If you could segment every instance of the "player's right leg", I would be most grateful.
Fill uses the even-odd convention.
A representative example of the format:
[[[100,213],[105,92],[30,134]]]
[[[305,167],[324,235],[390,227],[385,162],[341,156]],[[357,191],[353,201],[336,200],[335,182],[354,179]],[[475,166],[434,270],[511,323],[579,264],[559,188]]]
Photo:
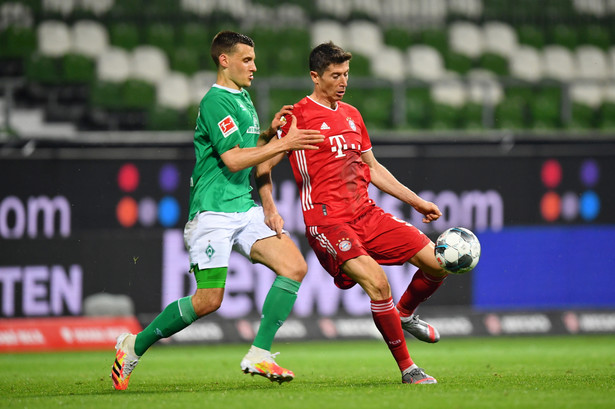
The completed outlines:
[[[293,380],[295,373],[278,365],[275,361],[276,354],[271,354],[271,348],[275,335],[288,317],[294,305],[301,282],[307,272],[307,264],[298,248],[286,234],[279,236],[263,223],[264,216],[261,208],[253,208],[254,218],[250,227],[240,234],[240,242],[237,248],[239,252],[249,257],[252,262],[260,263],[268,267],[275,272],[277,276],[268,293],[263,304],[259,328],[250,349],[240,363],[241,368],[244,373],[254,375],[259,375],[280,383]]]

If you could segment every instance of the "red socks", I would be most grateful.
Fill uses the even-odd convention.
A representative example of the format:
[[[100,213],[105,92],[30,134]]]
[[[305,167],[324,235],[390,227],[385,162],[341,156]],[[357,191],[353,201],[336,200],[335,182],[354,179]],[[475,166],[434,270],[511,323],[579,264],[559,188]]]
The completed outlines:
[[[385,300],[371,301],[371,307],[373,319],[378,329],[382,335],[399,367],[402,371],[414,364],[408,352],[404,335],[401,325],[399,314],[395,308],[392,297]]]
[[[440,287],[444,280],[444,279],[438,281],[431,278],[419,269],[414,275],[405,292],[400,299],[397,305],[400,315],[404,317],[412,315],[420,303],[426,300]]]

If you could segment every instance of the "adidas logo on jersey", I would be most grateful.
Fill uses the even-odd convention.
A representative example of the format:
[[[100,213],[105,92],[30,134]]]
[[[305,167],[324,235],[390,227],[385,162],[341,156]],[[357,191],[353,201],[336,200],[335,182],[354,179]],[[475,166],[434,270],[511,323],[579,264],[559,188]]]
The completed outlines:
[[[323,122],[320,128],[322,130],[327,130],[331,128],[325,123],[327,122]]]

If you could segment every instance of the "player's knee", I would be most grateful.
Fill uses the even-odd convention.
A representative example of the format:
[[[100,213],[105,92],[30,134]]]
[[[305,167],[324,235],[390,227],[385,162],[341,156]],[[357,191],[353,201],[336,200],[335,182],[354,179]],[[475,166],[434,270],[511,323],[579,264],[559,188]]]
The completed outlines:
[[[294,280],[300,282],[304,279],[308,269],[306,261],[302,258],[295,260],[291,263],[290,262],[282,275],[286,277]]]
[[[196,313],[198,317],[202,317],[218,310],[221,305],[222,299],[212,298],[193,298],[193,306]]]

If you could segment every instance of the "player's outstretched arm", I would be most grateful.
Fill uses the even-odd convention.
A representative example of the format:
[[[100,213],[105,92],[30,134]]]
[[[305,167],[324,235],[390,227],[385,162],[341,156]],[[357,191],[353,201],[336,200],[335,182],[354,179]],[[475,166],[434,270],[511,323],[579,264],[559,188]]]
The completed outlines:
[[[324,141],[324,137],[318,130],[298,129],[296,126],[296,118],[292,115],[292,121],[287,136],[281,139],[273,138],[268,143],[251,148],[241,148],[237,146],[221,154],[220,156],[222,160],[231,172],[236,172],[256,165],[272,158],[281,153],[292,150],[302,150],[307,149],[312,150],[319,149],[316,145]]]
[[[377,161],[372,151],[367,151],[362,154],[362,160],[369,166],[370,170],[371,182],[378,188],[384,192],[391,195],[404,202],[412,206],[413,208],[424,216],[422,220],[425,224],[436,220],[441,216],[441,212],[436,204],[432,202],[424,200],[418,195],[400,182],[382,165]]]

